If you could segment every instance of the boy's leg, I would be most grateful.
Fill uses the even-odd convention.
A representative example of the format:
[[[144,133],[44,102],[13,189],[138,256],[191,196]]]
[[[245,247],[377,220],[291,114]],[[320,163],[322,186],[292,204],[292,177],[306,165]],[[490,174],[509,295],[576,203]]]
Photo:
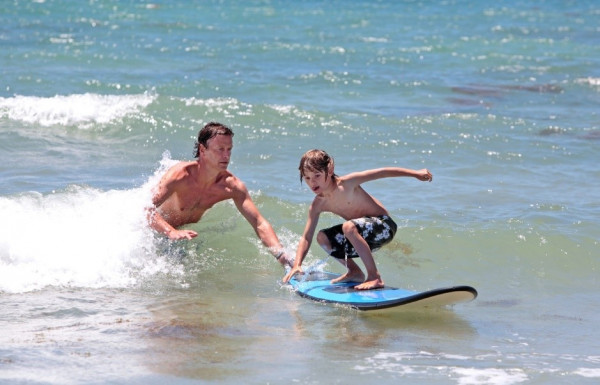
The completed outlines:
[[[355,289],[360,290],[366,290],[384,287],[384,282],[383,282],[375,264],[370,247],[362,236],[358,231],[353,221],[346,221],[342,227],[343,231],[346,238],[352,245],[364,264],[367,271],[367,278],[362,284],[355,286]]]
[[[365,281],[365,276],[363,272],[353,259],[347,258],[349,259],[337,259],[340,263],[347,267],[348,271],[344,274],[337,278],[331,280],[331,283],[336,284],[334,283],[355,282],[361,282],[361,283]]]
[[[324,250],[328,255],[331,255],[333,249],[331,244],[327,236],[324,231],[318,231],[316,239],[318,243]]]
[[[352,282],[363,282],[365,278],[364,274],[358,265],[352,259],[348,258],[344,259],[338,258],[334,258],[344,265],[348,269],[347,273],[331,281],[331,283]],[[330,242],[327,236],[323,231],[319,231],[316,238],[319,245],[327,252],[330,256],[332,252],[332,247]]]

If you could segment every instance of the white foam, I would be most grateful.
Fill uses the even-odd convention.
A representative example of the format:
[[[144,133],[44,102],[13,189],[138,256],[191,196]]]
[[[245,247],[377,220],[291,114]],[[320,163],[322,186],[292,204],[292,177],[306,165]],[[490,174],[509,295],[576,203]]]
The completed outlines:
[[[583,377],[590,378],[600,378],[600,368],[580,368],[573,372],[573,373]]]
[[[586,78],[579,78],[575,80],[575,83],[579,84],[595,86],[600,86],[600,78],[588,77]]]
[[[149,93],[134,95],[102,95],[87,93],[86,94],[58,95],[51,97],[23,96],[16,96],[9,98],[0,98],[0,117],[6,117],[13,120],[45,126],[58,125],[75,125],[102,124],[114,121],[139,111],[153,102],[156,96]]]
[[[96,287],[128,287],[136,284],[148,276],[177,272],[177,267],[156,253],[153,239],[154,235],[147,225],[145,207],[150,203],[150,188],[172,161],[165,155],[161,167],[145,186],[136,189],[102,191],[86,187],[71,186],[64,191],[46,195],[31,193],[10,197],[0,197],[0,211],[4,215],[0,225],[0,292],[24,292],[41,289],[46,286]]]
[[[516,384],[525,382],[529,379],[522,369],[516,368],[506,368],[502,369],[498,368],[486,368],[482,369],[476,368],[453,368],[453,372],[458,375],[459,375],[458,384],[461,385],[495,384],[504,385]]]
[[[209,115],[214,114],[224,115],[228,117],[232,117],[236,114],[241,115],[248,115],[252,109],[252,105],[241,102],[234,98],[209,98],[205,99],[195,98],[187,98],[183,100],[186,106],[201,106],[207,109],[206,113]]]
[[[420,352],[381,352],[372,357],[365,360],[364,364],[355,366],[356,370],[368,373],[374,373],[385,371],[405,376],[412,375],[429,375],[442,376],[455,379],[459,385],[481,384],[516,384],[528,381],[528,377],[522,368],[482,368],[464,367],[468,361],[478,361],[482,357],[472,357],[461,355],[440,353],[436,354],[424,351]]]

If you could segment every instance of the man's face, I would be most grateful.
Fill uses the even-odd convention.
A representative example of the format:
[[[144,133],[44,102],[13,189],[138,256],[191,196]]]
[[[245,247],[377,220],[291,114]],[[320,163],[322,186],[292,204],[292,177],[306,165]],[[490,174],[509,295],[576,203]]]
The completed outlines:
[[[201,157],[206,164],[221,170],[226,170],[230,161],[231,154],[233,146],[232,136],[226,135],[218,135],[213,138],[209,139],[207,143],[207,147],[202,146],[201,151]]]

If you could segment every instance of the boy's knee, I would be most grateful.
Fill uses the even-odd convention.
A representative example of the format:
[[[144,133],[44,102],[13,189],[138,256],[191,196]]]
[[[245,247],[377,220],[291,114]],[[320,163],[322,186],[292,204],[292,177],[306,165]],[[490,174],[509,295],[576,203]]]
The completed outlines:
[[[355,224],[351,221],[347,221],[342,224],[342,230],[345,236],[352,233],[356,233],[357,231]]]
[[[323,231],[319,231],[317,234],[317,243],[318,241],[320,245],[325,239],[326,241],[327,237]]]
[[[329,246],[329,241],[326,235],[323,231],[319,231],[317,234],[317,235],[316,239],[319,245],[324,246]]]

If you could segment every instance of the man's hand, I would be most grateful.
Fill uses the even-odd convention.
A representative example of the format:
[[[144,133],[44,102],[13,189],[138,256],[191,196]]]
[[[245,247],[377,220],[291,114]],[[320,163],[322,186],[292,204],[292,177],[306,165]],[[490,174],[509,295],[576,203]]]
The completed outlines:
[[[172,240],[181,240],[185,239],[190,240],[198,235],[196,231],[190,230],[179,230],[175,229],[173,230],[168,232],[168,238]]]
[[[284,267],[288,267],[293,268],[294,264],[294,259],[289,257],[285,251],[282,251],[280,255],[276,258],[279,263]]]
[[[294,275],[298,273],[302,273],[302,270],[300,266],[299,266],[291,269],[284,277],[282,281],[285,283],[287,283]]]

